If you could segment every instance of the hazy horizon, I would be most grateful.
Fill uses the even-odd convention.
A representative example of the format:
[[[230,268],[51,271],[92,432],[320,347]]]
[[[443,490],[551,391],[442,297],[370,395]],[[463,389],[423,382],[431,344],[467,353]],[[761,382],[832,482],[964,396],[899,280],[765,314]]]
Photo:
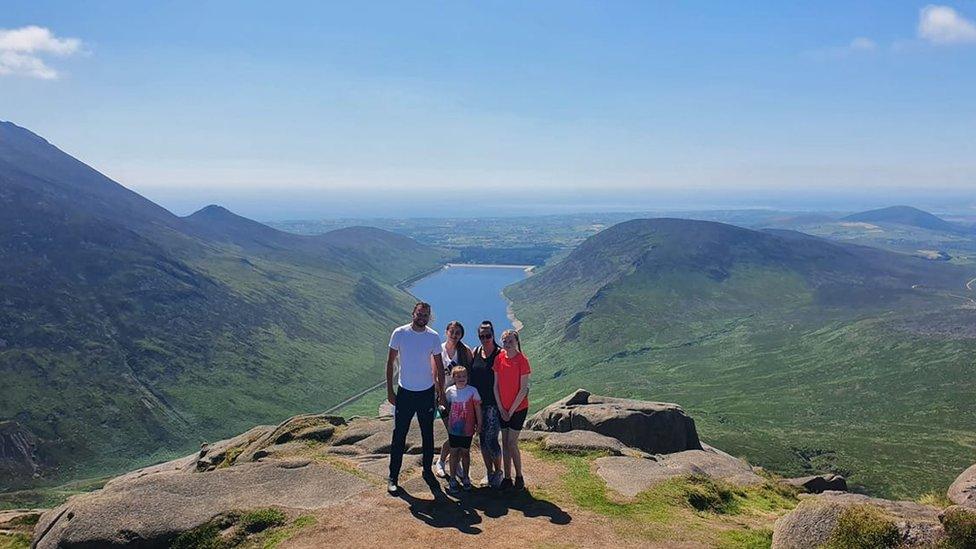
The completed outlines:
[[[643,3],[425,4],[324,5],[304,1],[285,7],[239,2],[88,5],[16,0],[5,4],[0,22],[0,118],[24,126],[130,188],[183,215],[212,202],[261,220],[346,216],[381,217],[421,208],[430,216],[467,215],[485,208],[537,213],[587,210],[716,208],[857,209],[905,203],[942,212],[974,209],[966,194],[976,187],[976,105],[976,7],[970,2],[827,2],[812,6],[773,4],[648,5]],[[457,195],[457,203],[446,207],[444,198]]]

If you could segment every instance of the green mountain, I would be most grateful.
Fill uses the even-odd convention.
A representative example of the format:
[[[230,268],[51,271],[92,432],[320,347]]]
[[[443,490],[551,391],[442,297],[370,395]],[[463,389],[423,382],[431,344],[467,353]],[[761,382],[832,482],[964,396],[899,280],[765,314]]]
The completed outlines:
[[[852,214],[842,219],[846,221],[876,223],[889,223],[909,226],[938,231],[953,233],[966,232],[962,227],[944,220],[932,214],[910,206],[893,206]]]
[[[591,237],[561,261],[505,291],[525,326],[525,348],[535,370],[534,402],[547,402],[578,386],[613,395],[679,402],[696,417],[704,440],[786,474],[838,471],[872,492],[907,495],[942,488],[971,460],[976,435],[974,359],[976,355],[976,295],[965,288],[973,269],[868,247],[837,243],[790,231],[754,231],[718,223],[672,219],[645,219],[621,223]]]
[[[260,423],[274,422],[298,412],[321,410],[381,380],[388,330],[408,318],[412,298],[396,284],[433,269],[447,258],[445,253],[389,232],[359,226],[311,238],[284,233],[212,206],[183,219],[121,186],[23,128],[0,121],[0,380],[0,490],[123,469],[186,451],[203,441],[218,439]]]

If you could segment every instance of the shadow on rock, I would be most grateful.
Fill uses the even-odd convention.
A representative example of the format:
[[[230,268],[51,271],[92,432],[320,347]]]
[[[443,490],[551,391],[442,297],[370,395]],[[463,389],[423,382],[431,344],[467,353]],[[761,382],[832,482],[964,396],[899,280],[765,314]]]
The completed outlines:
[[[476,526],[482,522],[481,514],[493,518],[500,518],[513,511],[518,512],[527,518],[546,517],[551,524],[564,525],[571,523],[572,517],[560,507],[546,500],[536,498],[527,490],[504,493],[486,488],[478,488],[472,491],[459,494],[454,500],[443,493],[439,485],[430,486],[434,499],[421,499],[414,496],[401,487],[398,496],[408,503],[412,515],[430,526],[440,528],[455,528],[463,533],[472,534],[480,534],[483,530]]]

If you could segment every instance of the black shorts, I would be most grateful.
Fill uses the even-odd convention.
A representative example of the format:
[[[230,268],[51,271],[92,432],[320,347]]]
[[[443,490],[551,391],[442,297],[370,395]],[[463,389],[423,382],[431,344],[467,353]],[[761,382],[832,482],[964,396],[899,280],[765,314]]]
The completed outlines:
[[[513,414],[508,421],[500,418],[500,426],[502,430],[507,429],[517,431],[521,431],[527,416],[528,409],[526,408]]]
[[[473,436],[462,436],[449,434],[449,446],[453,449],[457,448],[462,449],[469,449],[472,441]]]

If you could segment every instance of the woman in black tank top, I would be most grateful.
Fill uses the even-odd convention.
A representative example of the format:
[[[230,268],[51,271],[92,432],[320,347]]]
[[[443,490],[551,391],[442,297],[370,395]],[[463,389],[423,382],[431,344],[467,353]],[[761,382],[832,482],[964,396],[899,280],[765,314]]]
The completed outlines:
[[[495,341],[494,329],[491,322],[486,320],[479,326],[478,335],[481,344],[474,351],[472,361],[468,368],[469,374],[469,384],[478,390],[481,400],[483,423],[479,435],[480,446],[487,473],[485,483],[491,487],[498,487],[503,477],[502,469],[501,448],[499,443],[500,423],[494,395],[494,380],[493,361],[501,350]]]

